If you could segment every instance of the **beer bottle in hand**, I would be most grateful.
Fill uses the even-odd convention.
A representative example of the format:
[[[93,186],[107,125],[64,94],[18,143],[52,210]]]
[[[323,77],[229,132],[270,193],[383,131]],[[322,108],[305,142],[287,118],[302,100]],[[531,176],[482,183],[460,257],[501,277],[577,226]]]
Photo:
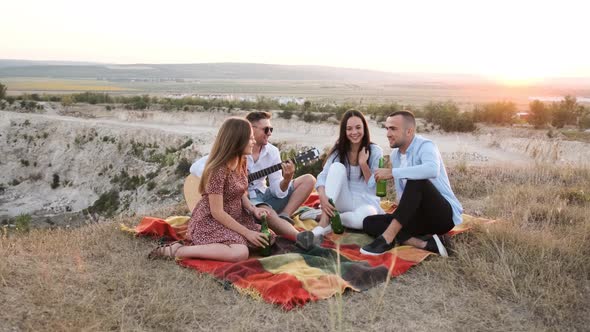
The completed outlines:
[[[268,244],[261,247],[260,252],[261,255],[266,257],[271,255],[271,243],[270,245],[271,236],[270,231],[268,227],[268,224],[266,215],[263,215],[261,221],[262,221],[261,226],[261,233],[262,233],[266,236],[268,243]]]
[[[385,197],[387,193],[387,185],[386,180],[378,180],[376,184],[376,196],[381,197]],[[379,161],[379,168],[383,168],[384,166],[384,158],[380,158]]]
[[[334,210],[334,215],[331,217],[330,222],[332,227],[332,231],[337,234],[341,234],[344,232],[344,228],[342,224],[339,212],[336,210]],[[335,203],[334,202],[330,197],[329,202],[330,204],[335,207]]]

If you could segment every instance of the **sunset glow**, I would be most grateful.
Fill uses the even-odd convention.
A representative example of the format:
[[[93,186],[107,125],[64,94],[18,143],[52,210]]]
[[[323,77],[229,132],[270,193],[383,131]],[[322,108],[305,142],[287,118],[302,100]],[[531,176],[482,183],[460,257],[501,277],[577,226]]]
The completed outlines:
[[[587,42],[587,14],[590,10],[589,2],[568,0],[558,2],[538,1],[503,1],[485,2],[461,0],[439,1],[377,1],[355,2],[305,0],[289,3],[266,0],[256,1],[193,1],[173,0],[165,2],[103,1],[91,4],[70,0],[43,1],[9,0],[4,3],[0,31],[4,31],[0,51],[0,59],[65,60],[118,63],[176,63],[241,62],[318,65],[359,68],[396,72],[464,73],[481,75],[504,84],[523,84],[557,76],[590,76],[590,46]]]

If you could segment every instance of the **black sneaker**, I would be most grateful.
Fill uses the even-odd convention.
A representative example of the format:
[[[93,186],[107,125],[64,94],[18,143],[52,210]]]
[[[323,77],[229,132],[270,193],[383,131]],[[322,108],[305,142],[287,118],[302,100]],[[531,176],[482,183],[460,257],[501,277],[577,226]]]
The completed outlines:
[[[448,257],[448,253],[445,247],[445,243],[448,242],[444,235],[440,237],[439,236],[435,234],[429,240],[428,238],[426,246],[424,249],[431,252],[436,253],[443,257]]]
[[[314,234],[310,231],[305,231],[298,233],[296,237],[296,246],[306,251],[307,251],[312,248],[312,247],[315,243],[314,242]]]
[[[392,242],[388,244],[382,235],[378,237],[373,241],[373,242],[364,246],[360,249],[360,253],[367,255],[381,255],[395,247],[395,241],[392,241]]]

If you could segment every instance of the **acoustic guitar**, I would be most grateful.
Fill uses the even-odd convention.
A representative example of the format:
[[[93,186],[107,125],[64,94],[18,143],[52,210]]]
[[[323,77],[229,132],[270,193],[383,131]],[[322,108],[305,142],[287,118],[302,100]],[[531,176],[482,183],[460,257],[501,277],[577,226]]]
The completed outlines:
[[[192,211],[200,199],[201,195],[198,190],[200,181],[200,178],[190,173],[184,181],[183,192],[186,204],[190,211]],[[313,148],[297,155],[289,160],[295,164],[305,164],[320,158],[320,153],[317,148]],[[248,174],[248,181],[249,183],[273,173],[282,169],[282,162],[253,173]]]

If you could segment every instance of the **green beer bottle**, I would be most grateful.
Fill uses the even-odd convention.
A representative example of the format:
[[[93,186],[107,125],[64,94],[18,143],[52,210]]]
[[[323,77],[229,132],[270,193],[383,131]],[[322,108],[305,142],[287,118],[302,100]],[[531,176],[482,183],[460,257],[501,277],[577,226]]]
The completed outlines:
[[[381,180],[376,182],[376,196],[381,197],[385,197],[387,193],[387,185],[386,180]],[[379,159],[379,168],[383,168],[384,166],[384,159],[383,157]]]
[[[334,210],[334,214],[331,218],[330,221],[332,228],[333,232],[337,234],[341,234],[344,232],[344,228],[342,224],[339,212],[336,210]],[[330,204],[335,207],[335,203],[334,202],[330,197],[329,202]]]
[[[271,255],[271,246],[270,242],[271,236],[268,226],[266,215],[263,215],[262,218],[261,229],[261,233],[263,233],[266,237],[269,243],[266,245],[260,248],[260,254],[265,257]]]

